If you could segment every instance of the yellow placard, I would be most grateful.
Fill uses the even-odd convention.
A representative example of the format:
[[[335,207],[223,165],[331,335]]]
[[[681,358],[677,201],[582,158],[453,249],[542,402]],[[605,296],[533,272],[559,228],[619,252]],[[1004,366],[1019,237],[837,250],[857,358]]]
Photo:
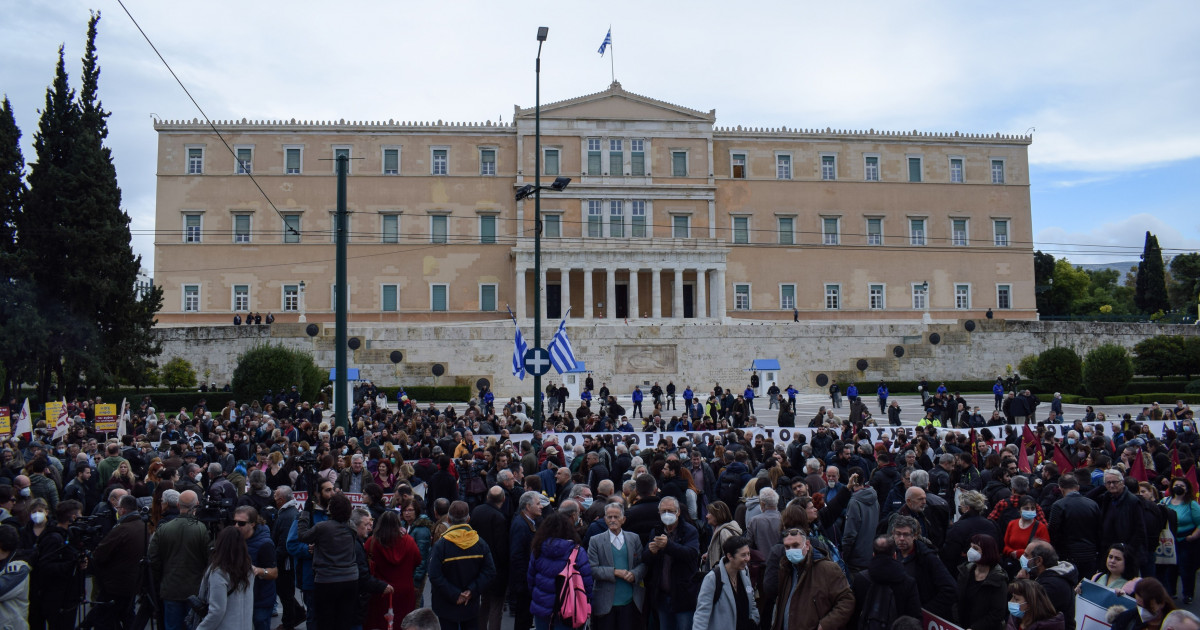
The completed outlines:
[[[5,436],[11,435],[12,429],[10,410],[8,407],[0,407],[0,435]]]
[[[101,404],[95,405],[95,432],[113,432],[117,431],[117,404]]]
[[[46,403],[45,406],[44,420],[47,428],[53,430],[56,425],[58,417],[63,407],[64,402],[60,401]]]

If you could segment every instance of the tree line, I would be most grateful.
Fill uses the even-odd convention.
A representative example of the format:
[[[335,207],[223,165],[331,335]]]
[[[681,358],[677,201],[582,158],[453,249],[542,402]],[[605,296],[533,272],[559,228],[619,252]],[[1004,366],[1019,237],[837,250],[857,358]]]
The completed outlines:
[[[62,45],[34,137],[35,161],[26,168],[20,145],[21,134],[7,95],[0,106],[0,270],[5,281],[0,284],[0,363],[3,367],[5,401],[21,383],[36,383],[40,400],[47,400],[53,382],[64,393],[77,391],[81,385],[104,387],[122,383],[141,385],[161,350],[150,333],[162,303],[162,289],[134,290],[142,258],[133,254],[128,214],[121,208],[121,193],[110,148],[105,145],[108,115],[99,98],[100,67],[95,46],[100,13],[93,13],[89,21],[78,94],[70,85]]]

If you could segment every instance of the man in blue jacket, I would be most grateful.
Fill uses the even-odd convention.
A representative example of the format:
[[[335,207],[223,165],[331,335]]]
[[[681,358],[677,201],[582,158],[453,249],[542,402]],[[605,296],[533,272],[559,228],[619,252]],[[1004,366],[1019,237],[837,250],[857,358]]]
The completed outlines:
[[[276,580],[278,576],[276,560],[276,551],[272,541],[269,528],[259,522],[259,514],[253,506],[241,506],[235,510],[233,523],[246,540],[247,548],[255,572],[254,589],[253,626],[255,630],[270,630],[273,609],[276,599]]]
[[[858,390],[855,384],[851,383],[847,388],[846,395],[849,401],[853,403],[857,400],[858,396]]]
[[[1004,396],[1004,388],[1001,377],[997,377],[996,382],[993,386],[992,390],[994,395],[995,403],[995,410],[1001,410]]]
[[[887,405],[889,394],[888,388],[885,382],[882,379],[877,390],[878,399],[881,415],[887,414]]]
[[[640,415],[644,418],[642,411],[643,394],[639,386],[636,386],[632,393],[633,411],[630,417],[637,417]]]
[[[754,409],[753,402],[755,396],[753,388],[747,387],[743,393],[743,397],[745,401],[748,414],[752,414],[756,413]]]
[[[298,537],[298,523],[294,521],[289,530],[286,544],[288,553],[294,561],[297,580],[302,591],[306,612],[306,627],[317,627],[316,620],[316,612],[314,607],[315,593],[315,584],[312,563],[313,556],[307,543],[301,542]],[[329,518],[325,509],[334,493],[333,482],[323,478],[318,485],[318,493],[313,499],[314,507],[312,517],[312,526]]]

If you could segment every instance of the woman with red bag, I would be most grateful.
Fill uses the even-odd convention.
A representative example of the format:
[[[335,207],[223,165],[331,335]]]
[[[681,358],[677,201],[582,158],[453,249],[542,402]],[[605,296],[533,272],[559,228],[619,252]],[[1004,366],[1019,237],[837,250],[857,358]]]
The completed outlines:
[[[417,595],[413,579],[416,569],[421,562],[421,554],[414,539],[404,531],[398,513],[390,510],[383,513],[375,523],[374,532],[365,547],[370,565],[371,574],[391,585],[395,591],[390,597],[386,595],[376,596],[371,599],[366,622],[364,628],[388,628],[385,616],[391,608],[394,619],[401,619],[416,608]]]

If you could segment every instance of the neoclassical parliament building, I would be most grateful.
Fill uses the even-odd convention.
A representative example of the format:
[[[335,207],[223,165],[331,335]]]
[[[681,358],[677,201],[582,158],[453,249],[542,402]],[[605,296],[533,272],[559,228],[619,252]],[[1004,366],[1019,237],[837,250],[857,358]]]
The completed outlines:
[[[1000,319],[1036,319],[1027,135],[718,126],[715,110],[705,112],[627,92],[615,81],[607,90],[542,106],[542,185],[562,176],[572,179],[565,191],[543,191],[541,277],[534,277],[534,199],[514,200],[514,192],[535,180],[534,108],[515,108],[513,123],[299,121],[220,121],[215,124],[232,150],[202,121],[155,121],[159,139],[154,282],[166,292],[160,325],[229,324],[234,313],[274,313],[277,321],[333,322],[335,156],[349,155],[349,317],[352,323],[455,324],[506,319],[508,306],[522,319],[540,308],[545,317],[612,323],[655,323],[673,319],[823,321],[953,320],[982,317],[989,309]],[[534,282],[543,286],[541,304],[534,304]]]

